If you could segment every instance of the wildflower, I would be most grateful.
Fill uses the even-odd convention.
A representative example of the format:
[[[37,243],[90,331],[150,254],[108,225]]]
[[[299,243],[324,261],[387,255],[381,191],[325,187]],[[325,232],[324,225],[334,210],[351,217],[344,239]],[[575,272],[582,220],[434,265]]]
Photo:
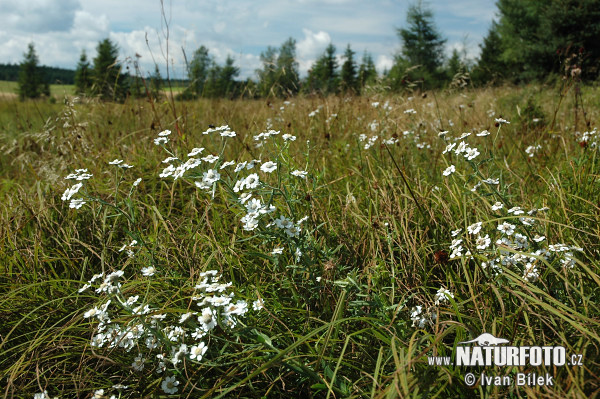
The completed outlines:
[[[452,293],[448,290],[443,287],[441,287],[437,292],[434,298],[435,300],[435,305],[440,305],[440,303],[444,303],[448,302],[448,298],[454,298],[454,294]]]
[[[170,135],[171,133],[171,131],[169,130],[165,130],[158,133],[159,138],[160,137],[165,137]]]
[[[539,277],[539,273],[535,265],[530,263],[526,263],[524,271],[523,274],[523,279],[528,282],[536,282]]]
[[[291,172],[292,175],[298,177],[303,178],[301,179],[306,179],[308,173],[305,171],[297,170],[295,170]]]
[[[292,134],[284,134],[282,137],[284,141],[294,141],[296,140],[296,136],[290,135]]]
[[[514,215],[519,215],[524,213],[524,212],[521,208],[521,207],[516,206],[518,207],[514,207],[507,210],[508,213],[514,213]]]
[[[215,328],[216,326],[216,315],[215,311],[208,307],[203,309],[201,314],[198,317],[198,321],[202,329],[207,332]]]
[[[471,225],[467,227],[467,229],[469,233],[474,235],[478,233],[481,229],[482,225],[482,222],[478,222],[476,223]]]
[[[503,208],[503,204],[501,202],[497,202],[490,208],[494,211],[498,210],[502,208]]]
[[[446,153],[453,150],[456,145],[456,143],[454,142],[449,144],[448,144],[443,152],[443,154],[447,154]]]
[[[454,165],[450,165],[450,166],[446,168],[443,172],[444,177],[445,176],[448,176],[455,172],[456,170],[455,166]]]
[[[190,350],[190,359],[198,361],[201,361],[208,348],[204,342],[202,342],[198,345],[192,346]]]
[[[74,199],[70,201],[69,208],[74,209],[80,209],[86,202],[81,199]]]
[[[226,316],[235,315],[239,315],[241,316],[248,312],[248,307],[247,302],[243,301],[237,301],[235,304],[231,304],[227,306],[224,310],[223,315]]]
[[[139,354],[134,360],[132,364],[132,368],[137,371],[142,371],[144,367],[144,362],[145,364],[146,359],[143,358],[141,354]]]
[[[211,154],[211,155],[206,156],[202,158],[201,159],[206,162],[211,163],[213,163],[219,159],[219,157]]]
[[[491,240],[488,234],[484,237],[478,237],[476,241],[476,248],[482,250],[486,250],[484,249],[488,248],[491,243]]]
[[[480,153],[476,148],[470,148],[466,150],[465,155],[464,155],[467,160],[472,160],[477,157]]]
[[[155,139],[154,140],[155,145],[158,145],[165,144],[169,141],[167,137],[159,137]]]
[[[466,152],[469,148],[469,146],[463,141],[461,141],[458,145],[456,149],[454,151],[456,155],[460,155],[461,153]]]
[[[496,118],[495,121],[498,125],[506,124],[510,124],[510,122],[502,118]]]
[[[133,187],[134,187],[138,186],[142,180],[142,178],[138,178],[135,182],[134,180]]]
[[[447,131],[442,131],[438,133],[439,138],[440,137],[444,136],[448,133],[450,132]]]
[[[249,189],[252,189],[257,188],[260,182],[258,175],[255,173],[248,175],[244,181],[244,185]]]
[[[481,180],[484,182],[484,183],[492,185],[496,185],[499,184],[499,179],[488,178],[488,179]]]
[[[471,133],[469,132],[466,132],[462,133],[460,137],[459,136],[457,140],[460,140],[467,137],[471,135]]]
[[[142,275],[145,276],[150,277],[148,276],[153,276],[156,271],[156,270],[153,266],[149,266],[141,269]]]
[[[63,194],[61,198],[61,200],[65,201],[70,200],[73,195],[76,194],[83,185],[82,183],[78,183],[69,188],[67,188]]]
[[[178,389],[177,386],[179,385],[179,381],[175,380],[175,376],[167,376],[163,381],[161,385],[161,387],[165,393],[169,394],[173,394],[177,393]]]
[[[204,148],[193,148],[191,152],[189,154],[188,152],[188,157],[193,157],[197,155],[202,153],[203,150],[204,152]]]
[[[206,185],[210,185],[219,180],[221,176],[220,175],[218,171],[213,169],[210,169],[205,172],[203,172],[203,180],[202,182]]]
[[[117,166],[123,169],[129,169],[133,168],[133,165],[130,165],[125,163]]]
[[[260,298],[253,302],[253,310],[260,310],[264,308],[264,304],[263,300]]]
[[[108,163],[110,165],[118,165],[122,163],[124,161],[122,160],[116,159]]]
[[[268,161],[262,165],[260,169],[264,172],[267,173],[271,173],[277,169],[277,163],[270,161]]]
[[[236,135],[237,134],[233,131],[229,130],[225,130],[220,133],[221,137],[235,137]]]
[[[476,136],[482,137],[485,136],[490,135],[490,132],[488,130],[484,130],[481,132],[476,134]]]
[[[282,247],[277,246],[271,251],[271,255],[278,255],[283,253],[284,248]]]
[[[513,234],[516,226],[511,224],[507,222],[503,222],[503,223],[498,225],[497,229],[503,233],[504,233],[509,236]]]
[[[451,231],[451,236],[454,237],[455,237],[462,232],[462,229],[459,229]]]
[[[536,243],[538,243],[545,240],[547,238],[544,236],[540,236],[536,234],[533,239]]]

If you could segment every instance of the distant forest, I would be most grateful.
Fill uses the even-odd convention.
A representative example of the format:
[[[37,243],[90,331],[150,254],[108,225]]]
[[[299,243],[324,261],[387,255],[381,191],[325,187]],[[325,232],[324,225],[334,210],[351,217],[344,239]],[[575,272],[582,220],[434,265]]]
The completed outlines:
[[[44,81],[47,81],[51,84],[74,84],[75,71],[73,70],[44,66],[39,66],[40,71],[45,78]],[[11,81],[18,81],[20,65],[18,64],[0,64],[0,80]]]

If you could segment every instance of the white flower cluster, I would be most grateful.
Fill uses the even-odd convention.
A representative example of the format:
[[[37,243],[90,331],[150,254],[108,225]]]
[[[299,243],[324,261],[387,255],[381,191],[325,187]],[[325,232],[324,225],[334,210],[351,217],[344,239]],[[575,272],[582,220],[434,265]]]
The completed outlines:
[[[540,212],[548,211],[547,207],[528,211],[526,216],[519,216],[526,213],[519,207],[512,207],[506,211],[509,217],[517,218],[518,223],[514,224],[508,221],[499,222],[495,229],[485,234],[481,233],[483,222],[478,222],[467,227],[467,235],[452,240],[450,259],[463,258],[471,259],[475,258],[480,259],[482,268],[490,270],[493,275],[497,276],[503,273],[502,267],[518,271],[522,274],[523,281],[534,282],[540,277],[539,269],[544,263],[558,261],[564,268],[573,268],[576,262],[573,251],[582,251],[582,248],[561,244],[549,245],[545,243],[546,237],[535,233],[533,227],[537,221],[531,217]],[[497,202],[492,207],[493,212],[503,209],[503,203]],[[463,244],[468,244],[469,248],[475,249],[475,254],[463,248]],[[453,232],[453,237],[460,235],[460,230]],[[490,235],[495,238],[494,242]]]
[[[413,327],[423,328],[427,325],[433,325],[437,319],[437,307],[444,305],[449,303],[449,299],[454,299],[454,294],[444,287],[441,287],[434,296],[434,306],[429,307],[425,312],[422,306],[418,305],[412,308],[410,316]]]
[[[124,274],[122,270],[105,275],[101,274],[96,275],[78,291],[82,292],[94,287],[96,293],[108,296],[102,305],[95,306],[85,312],[83,317],[98,321],[96,331],[90,342],[93,347],[119,348],[128,352],[135,348],[139,351],[131,365],[133,370],[140,371],[147,367],[152,367],[155,372],[161,374],[171,369],[178,369],[184,360],[201,362],[208,349],[208,335],[213,334],[218,327],[225,331],[235,328],[248,311],[249,307],[247,301],[235,299],[231,283],[221,283],[217,270],[210,270],[200,274],[200,281],[194,288],[195,294],[191,299],[196,303],[197,309],[179,313],[175,312],[163,313],[147,304],[140,304],[138,295],[125,298],[122,291],[121,279]],[[172,376],[166,376],[162,383],[163,391],[170,394],[177,392],[178,381]],[[253,309],[258,310],[265,306],[260,299],[253,303]]]

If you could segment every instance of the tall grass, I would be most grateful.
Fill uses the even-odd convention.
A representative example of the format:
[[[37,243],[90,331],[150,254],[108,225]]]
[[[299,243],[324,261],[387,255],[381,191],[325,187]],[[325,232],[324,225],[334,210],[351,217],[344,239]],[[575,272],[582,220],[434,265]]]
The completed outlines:
[[[583,97],[590,126],[575,126],[574,106],[569,95],[560,100],[555,88],[501,88],[389,96],[297,98],[287,102],[201,100],[194,102],[163,102],[129,101],[123,104],[89,102],[60,105],[0,102],[0,167],[2,174],[0,189],[0,386],[5,397],[29,397],[46,390],[51,397],[89,397],[102,388],[106,397],[157,397],[166,395],[161,386],[168,374],[178,378],[177,395],[188,397],[591,397],[599,393],[599,240],[600,196],[597,137],[594,131],[599,95],[595,88],[584,88]],[[131,366],[142,347],[129,351],[90,345],[99,323],[83,314],[106,301],[93,291],[78,291],[94,274],[124,270],[120,296],[138,296],[172,318],[197,309],[190,299],[203,271],[216,270],[241,299],[263,299],[265,309],[249,312],[234,330],[218,326],[207,339],[210,349],[199,363],[187,357],[166,374],[156,374],[154,357],[139,372]],[[256,231],[245,231],[240,221],[243,211],[233,192],[234,173],[209,192],[194,186],[194,174],[177,180],[159,177],[167,154],[152,141],[165,129],[173,130],[166,148],[184,155],[194,147],[205,147],[225,160],[274,160],[280,165],[276,173],[260,175],[266,185],[256,193],[295,220],[308,215],[300,236],[290,239],[265,223]],[[457,344],[485,332],[508,339],[515,346],[564,346],[568,353],[583,354],[582,367],[473,368],[429,366],[427,355],[451,356]],[[501,222],[514,223],[533,244],[534,233],[547,237],[538,247],[559,243],[584,250],[572,250],[573,267],[564,267],[559,256],[536,259],[538,278],[524,279],[521,267],[499,264],[500,274],[482,264],[517,250],[492,243],[488,252],[477,252],[466,229],[476,222],[497,241]],[[501,375],[528,372],[554,375],[555,386],[467,387],[462,379],[467,371]],[[85,189],[91,199],[78,210],[60,197],[71,182],[63,178],[79,167],[94,175]],[[443,150],[465,131],[473,133],[464,140],[481,154],[472,160]],[[536,231],[525,229],[507,209],[518,206],[524,210],[550,208],[533,215]],[[218,136],[201,134],[211,125],[226,125],[238,133],[222,148]],[[126,325],[138,317],[125,308],[114,312],[112,321]],[[463,254],[450,259],[456,229],[463,229]],[[118,250],[133,239],[144,243],[133,258]],[[257,148],[254,136],[269,129],[282,131]],[[135,166],[128,171],[107,163],[117,158]],[[153,265],[158,271],[151,279],[140,275],[140,269]],[[498,183],[471,189],[482,178],[498,178]],[[306,180],[290,175],[293,169],[308,171]],[[304,253],[298,262],[290,249],[298,247]],[[441,174],[451,163],[457,170],[447,177]],[[285,144],[280,138],[285,132],[297,138]],[[495,127],[495,119],[501,117],[512,123]],[[279,244],[286,250],[279,256],[270,253]],[[505,205],[500,211],[490,209],[496,201]],[[132,183],[140,176],[143,181],[133,190]],[[475,136],[486,129],[490,136]],[[444,287],[450,294],[436,295]]]

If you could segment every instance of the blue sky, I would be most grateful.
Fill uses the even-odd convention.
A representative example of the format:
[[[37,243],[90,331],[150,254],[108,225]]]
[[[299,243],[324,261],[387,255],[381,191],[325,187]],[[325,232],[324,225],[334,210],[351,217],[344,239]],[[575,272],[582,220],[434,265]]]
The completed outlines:
[[[152,72],[156,61],[164,74],[168,62],[173,77],[185,77],[183,49],[190,58],[196,48],[204,44],[220,63],[230,54],[241,69],[241,77],[252,77],[256,68],[260,67],[260,53],[270,46],[277,47],[290,36],[297,40],[297,58],[302,75],[331,41],[342,54],[348,42],[360,57],[365,50],[370,52],[380,72],[390,67],[394,56],[402,47],[395,30],[406,25],[406,11],[411,1],[373,0],[203,0],[164,0],[165,16],[168,22],[168,31],[162,17],[160,0],[25,0],[18,2],[11,0],[0,0],[0,63],[20,63],[29,42],[34,42],[41,64],[74,69],[82,49],[93,59],[97,43],[108,36],[120,47],[120,58],[124,63],[140,54],[139,62],[143,71]],[[434,12],[434,19],[439,31],[447,39],[446,50],[448,54],[454,48],[464,51],[473,60],[479,53],[479,45],[496,13],[495,0],[430,0],[423,3]]]

